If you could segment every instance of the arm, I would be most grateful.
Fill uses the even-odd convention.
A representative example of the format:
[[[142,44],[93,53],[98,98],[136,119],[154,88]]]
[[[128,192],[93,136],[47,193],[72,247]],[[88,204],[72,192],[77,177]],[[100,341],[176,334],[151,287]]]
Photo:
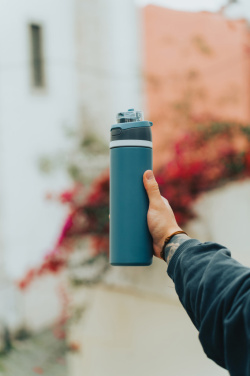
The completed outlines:
[[[182,304],[199,332],[199,338],[207,356],[229,371],[231,375],[237,375],[246,376],[250,374],[250,269],[243,266],[232,258],[229,250],[219,244],[209,242],[201,243],[195,239],[184,240],[170,259],[167,272],[174,282],[176,291]],[[172,241],[177,241],[173,236]]]
[[[199,338],[207,356],[223,367],[228,369],[232,376],[250,376],[250,269],[243,266],[231,258],[230,251],[220,244],[208,242],[202,244],[199,240],[191,239],[185,235],[181,234],[173,237],[165,248],[165,259],[168,264],[167,272],[174,282],[176,291],[182,304],[199,332]],[[167,200],[161,196],[155,178],[147,179],[147,172],[143,177],[144,185],[148,194],[149,199],[148,224],[153,240],[155,256],[160,258],[160,252],[164,243],[164,239],[172,233],[180,229],[176,222],[173,212]]]

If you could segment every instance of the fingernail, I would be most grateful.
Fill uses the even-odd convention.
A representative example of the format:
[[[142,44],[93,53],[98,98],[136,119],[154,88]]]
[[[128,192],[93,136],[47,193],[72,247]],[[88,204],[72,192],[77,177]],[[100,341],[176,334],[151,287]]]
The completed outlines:
[[[148,172],[147,170],[146,176],[147,180],[150,180],[154,178],[154,175],[152,171],[150,169]]]

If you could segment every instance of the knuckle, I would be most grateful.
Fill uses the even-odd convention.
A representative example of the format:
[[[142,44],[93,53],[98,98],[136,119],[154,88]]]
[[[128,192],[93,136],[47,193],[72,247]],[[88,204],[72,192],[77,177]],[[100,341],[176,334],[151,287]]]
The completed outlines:
[[[154,191],[159,191],[159,187],[157,182],[155,181],[151,183],[151,190]]]
[[[169,205],[169,202],[167,198],[166,200],[166,198],[162,196],[162,198],[165,204]]]

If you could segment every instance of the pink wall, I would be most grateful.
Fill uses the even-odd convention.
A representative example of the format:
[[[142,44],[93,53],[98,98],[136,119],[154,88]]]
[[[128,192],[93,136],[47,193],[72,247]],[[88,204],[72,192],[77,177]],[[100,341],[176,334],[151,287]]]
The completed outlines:
[[[205,12],[193,13],[176,11],[149,5],[142,10],[144,41],[144,72],[148,117],[154,121],[153,133],[154,141],[154,168],[156,168],[171,155],[171,143],[185,129],[192,126],[193,122],[191,119],[209,115],[217,119],[232,120],[246,122],[250,120],[250,39],[245,20],[226,20],[222,15]]]

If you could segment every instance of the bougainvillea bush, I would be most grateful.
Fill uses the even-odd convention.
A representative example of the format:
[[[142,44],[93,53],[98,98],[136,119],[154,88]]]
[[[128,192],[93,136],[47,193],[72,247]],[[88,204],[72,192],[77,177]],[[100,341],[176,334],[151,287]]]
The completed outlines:
[[[177,220],[180,226],[184,225],[189,220],[196,217],[192,209],[194,201],[203,193],[221,186],[230,181],[245,179],[250,176],[250,126],[232,123],[208,122],[201,125],[196,125],[193,130],[181,137],[174,146],[174,151],[171,159],[155,173],[159,186],[162,195],[168,199],[174,211]],[[57,242],[52,251],[47,254],[41,266],[30,271],[20,283],[21,288],[26,287],[33,278],[48,272],[55,273],[66,267],[70,256],[74,250],[78,242],[85,238],[91,239],[91,245],[93,260],[100,255],[108,255],[109,245],[109,170],[102,173],[93,183],[88,190],[79,182],[70,190],[62,193],[59,197],[60,201],[69,208],[69,213]]]

